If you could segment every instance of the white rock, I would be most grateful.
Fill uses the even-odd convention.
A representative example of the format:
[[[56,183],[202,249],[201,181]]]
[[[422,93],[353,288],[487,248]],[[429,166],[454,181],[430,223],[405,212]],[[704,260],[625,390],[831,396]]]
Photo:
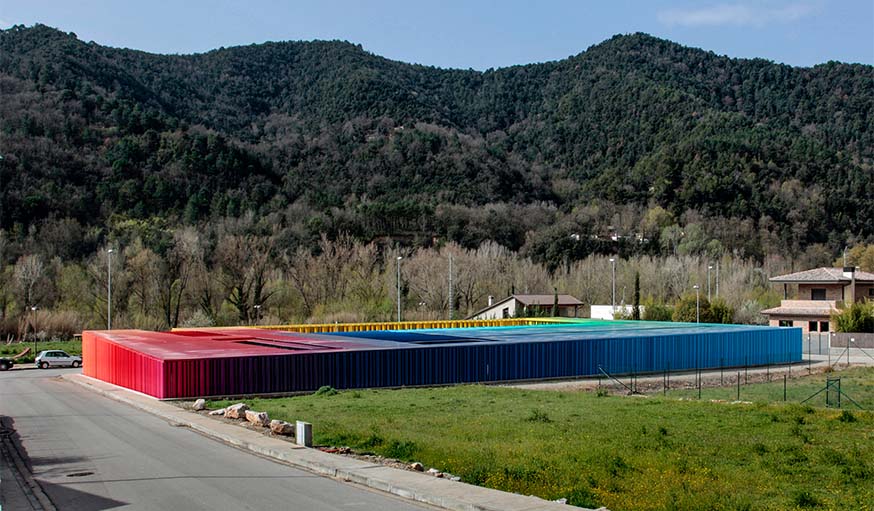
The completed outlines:
[[[427,471],[427,473],[434,476],[438,476],[442,475],[440,471],[435,468],[429,468]]]
[[[567,498],[561,498],[554,501],[555,502],[561,504],[567,504]]]
[[[247,410],[245,413],[245,417],[247,421],[257,426],[266,427],[270,424],[270,420],[266,412],[259,412],[251,410]]]
[[[424,468],[422,464],[418,462],[414,462],[409,465],[409,468],[415,471],[419,471],[420,472],[424,471]]]
[[[274,434],[285,435],[293,435],[295,429],[294,425],[285,421],[279,420],[271,420],[269,426],[271,430]]]
[[[245,413],[249,408],[246,404],[242,403],[238,403],[231,406],[227,407],[225,413],[225,417],[229,418],[238,419],[245,418]]]
[[[224,416],[225,414],[226,409],[225,408],[221,408],[221,409],[214,410],[209,412],[208,415],[213,416]]]
[[[452,481],[457,481],[455,482],[461,481],[461,477],[457,476],[454,476],[449,479]]]
[[[206,403],[205,399],[197,399],[192,406],[192,409],[196,411],[200,411],[205,409],[206,407]]]

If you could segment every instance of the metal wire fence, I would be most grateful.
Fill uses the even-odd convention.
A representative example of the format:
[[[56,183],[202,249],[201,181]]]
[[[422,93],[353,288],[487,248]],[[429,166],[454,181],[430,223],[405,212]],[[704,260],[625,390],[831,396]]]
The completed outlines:
[[[864,364],[853,363],[848,350],[830,349],[816,346],[818,339],[813,335],[811,344],[816,347],[814,353],[805,352],[802,361],[790,364],[738,365],[725,365],[681,371],[664,370],[660,373],[640,373],[631,368],[619,368],[599,367],[598,389],[612,393],[659,395],[670,398],[733,402],[792,402],[824,407],[849,407],[874,410],[874,370]],[[790,358],[777,356],[778,361]]]

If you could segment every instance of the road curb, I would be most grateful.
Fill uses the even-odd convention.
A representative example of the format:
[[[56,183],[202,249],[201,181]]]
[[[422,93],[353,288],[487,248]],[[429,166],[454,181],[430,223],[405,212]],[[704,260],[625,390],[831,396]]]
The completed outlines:
[[[61,378],[89,390],[157,416],[173,424],[185,426],[199,433],[232,446],[252,452],[316,474],[356,484],[418,502],[453,511],[566,511],[584,509],[545,500],[535,497],[518,495],[427,475],[346,458],[291,444],[283,440],[272,439],[260,433],[237,426],[215,421],[141,394],[79,374],[64,374]],[[219,432],[210,422],[219,427],[229,426],[235,430],[231,433]],[[281,442],[281,447],[263,444]]]
[[[31,509],[42,511],[57,511],[56,507],[27,467],[19,452],[18,446],[7,433],[6,425],[0,424],[0,444],[0,466],[4,460],[9,463],[8,470],[13,476]],[[4,503],[0,500],[0,511]]]

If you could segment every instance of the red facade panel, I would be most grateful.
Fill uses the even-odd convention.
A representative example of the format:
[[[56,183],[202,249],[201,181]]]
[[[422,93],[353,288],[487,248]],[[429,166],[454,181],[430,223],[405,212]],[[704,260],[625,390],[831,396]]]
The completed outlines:
[[[127,388],[162,399],[167,397],[164,387],[164,362],[116,344],[105,338],[102,332],[85,331],[83,335],[82,345],[83,357],[83,374],[91,377]]]

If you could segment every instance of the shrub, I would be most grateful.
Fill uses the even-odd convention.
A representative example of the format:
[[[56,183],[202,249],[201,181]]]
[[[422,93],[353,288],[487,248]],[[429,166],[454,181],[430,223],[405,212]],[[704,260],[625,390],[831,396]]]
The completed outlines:
[[[338,394],[338,391],[334,388],[330,386],[321,386],[315,393],[316,396],[332,396]]]
[[[672,321],[673,308],[668,305],[661,303],[657,303],[653,301],[649,301],[643,305],[643,319],[649,321]]]
[[[764,308],[762,303],[756,300],[747,300],[735,311],[734,320],[735,323],[744,324],[759,324],[763,325],[768,324],[767,317],[761,314],[761,310]]]
[[[735,314],[735,310],[722,299],[717,298],[710,303],[710,311],[712,322],[717,323],[728,324],[733,322]]]
[[[674,309],[672,319],[676,322],[696,322],[696,307],[700,317],[700,322],[705,323],[711,323],[715,322],[712,316],[710,303],[704,295],[697,299],[695,293],[689,293],[680,300]]]
[[[868,301],[857,302],[844,307],[832,316],[832,321],[835,326],[836,331],[846,333],[874,333],[874,302]]]

